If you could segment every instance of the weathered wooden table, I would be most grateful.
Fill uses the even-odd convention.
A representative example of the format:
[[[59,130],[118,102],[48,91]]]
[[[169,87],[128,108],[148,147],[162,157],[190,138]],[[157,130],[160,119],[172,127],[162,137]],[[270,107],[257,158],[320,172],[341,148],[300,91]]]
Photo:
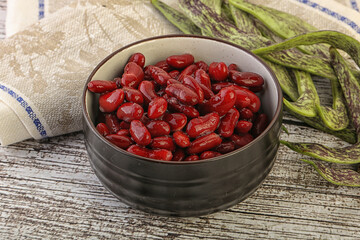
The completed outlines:
[[[83,140],[83,134],[80,132],[41,141],[30,140],[0,148],[0,239],[81,239],[85,238],[98,239],[278,239],[360,239],[360,189],[331,185],[316,174],[310,166],[300,160],[300,156],[281,145],[276,162],[270,175],[260,188],[250,197],[243,202],[227,210],[206,216],[193,218],[173,218],[150,215],[130,208],[113,197],[100,183],[90,167]],[[290,131],[290,135],[282,134],[282,138],[303,141],[314,141],[335,146],[344,144],[335,138],[311,129],[290,116],[285,115],[284,123]],[[5,26],[6,0],[0,0],[0,37],[4,38]]]

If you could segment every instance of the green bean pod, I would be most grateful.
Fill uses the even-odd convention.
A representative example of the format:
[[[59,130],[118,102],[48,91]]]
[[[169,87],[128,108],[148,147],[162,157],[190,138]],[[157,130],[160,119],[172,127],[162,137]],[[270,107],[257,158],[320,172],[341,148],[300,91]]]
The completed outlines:
[[[156,0],[151,0],[152,5],[156,7],[168,20],[180,30],[186,34],[202,35],[201,34],[201,30],[188,18],[183,14],[175,9],[160,1]]]
[[[355,187],[360,187],[360,173],[352,169],[348,169],[334,168],[327,166],[323,163],[319,162],[315,162],[307,159],[300,159],[303,161],[313,166],[318,173],[326,180],[336,185]]]

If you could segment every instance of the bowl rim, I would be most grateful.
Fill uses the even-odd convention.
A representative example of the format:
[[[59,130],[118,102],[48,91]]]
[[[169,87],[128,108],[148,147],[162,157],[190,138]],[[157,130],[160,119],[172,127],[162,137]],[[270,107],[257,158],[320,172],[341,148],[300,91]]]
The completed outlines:
[[[97,64],[88,77],[85,84],[81,98],[82,110],[82,114],[91,131],[107,145],[117,151],[120,151],[125,154],[143,161],[164,164],[186,165],[189,164],[201,164],[214,161],[219,161],[231,155],[233,155],[250,147],[255,144],[267,134],[280,116],[281,118],[282,106],[282,100],[283,96],[280,84],[275,74],[269,66],[259,57],[250,51],[234,43],[224,40],[206,36],[187,34],[166,34],[168,35],[163,35],[151,37],[136,41],[126,45],[114,51]],[[270,74],[274,81],[276,87],[278,102],[274,116],[269,123],[265,130],[251,142],[242,147],[228,153],[215,157],[207,159],[200,159],[196,161],[167,161],[148,158],[133,154],[109,142],[105,137],[98,133],[95,126],[91,120],[87,110],[86,103],[87,85],[95,74],[107,61],[120,52],[135,45],[159,39],[165,39],[167,38],[191,38],[204,39],[218,42],[222,44],[226,44],[240,49],[253,57],[263,65]]]

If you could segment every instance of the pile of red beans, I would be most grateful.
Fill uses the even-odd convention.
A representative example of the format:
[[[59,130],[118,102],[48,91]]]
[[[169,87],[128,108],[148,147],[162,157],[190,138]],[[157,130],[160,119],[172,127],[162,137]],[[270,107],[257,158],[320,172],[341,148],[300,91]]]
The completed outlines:
[[[241,72],[235,64],[227,65],[223,62],[213,62],[209,65],[202,61],[195,62],[191,54],[174,55],[153,65],[145,66],[145,56],[140,53],[134,53],[129,59],[123,71],[122,76],[114,79],[114,81],[94,80],[88,83],[88,90],[95,93],[100,93],[99,102],[100,113],[97,120],[96,130],[110,142],[119,147],[139,156],[168,161],[193,161],[215,157],[230,152],[247,144],[260,134],[268,126],[268,117],[263,113],[259,113],[261,103],[259,97],[254,93],[262,91],[264,82],[263,78],[258,74],[250,72]]]

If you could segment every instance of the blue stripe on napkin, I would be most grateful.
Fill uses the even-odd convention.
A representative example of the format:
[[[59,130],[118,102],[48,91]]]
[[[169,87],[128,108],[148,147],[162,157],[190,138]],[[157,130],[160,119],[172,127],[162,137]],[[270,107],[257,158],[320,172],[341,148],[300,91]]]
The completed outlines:
[[[307,5],[315,9],[317,9],[331,16],[348,25],[352,28],[358,33],[360,34],[360,27],[353,21],[346,17],[341,15],[342,14],[337,13],[330,9],[319,5],[319,4],[312,2],[308,0],[294,0]]]
[[[39,8],[38,19],[40,19],[44,18],[44,13],[45,5],[44,0],[39,0]]]
[[[355,0],[350,0],[351,5],[353,9],[359,12],[360,12],[359,8],[357,4],[357,1]]]
[[[24,109],[27,113],[28,117],[32,120],[37,129],[39,133],[43,138],[47,137],[47,134],[45,129],[41,122],[37,117],[35,113],[25,100],[11,89],[1,84],[0,85],[0,90],[1,90],[8,94],[19,102],[19,103]]]

